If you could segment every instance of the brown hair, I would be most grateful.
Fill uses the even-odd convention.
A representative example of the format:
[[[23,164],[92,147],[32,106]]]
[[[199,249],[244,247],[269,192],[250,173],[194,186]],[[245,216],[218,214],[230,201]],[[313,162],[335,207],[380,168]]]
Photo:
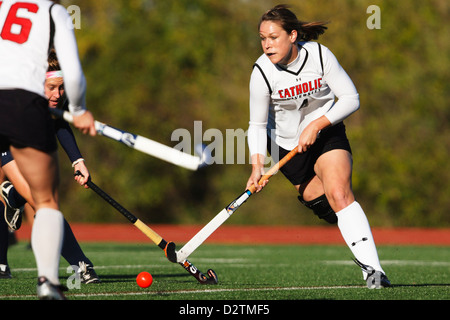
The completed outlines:
[[[289,34],[295,29],[298,33],[297,42],[302,41],[306,41],[317,40],[325,31],[328,28],[324,25],[329,22],[320,21],[314,22],[303,22],[298,20],[296,16],[292,11],[287,8],[290,8],[286,5],[280,4],[282,5],[278,5],[264,13],[258,25],[258,29],[263,21],[275,21],[280,22],[282,28]]]
[[[47,71],[57,71],[61,70],[57,57],[55,49],[51,49],[49,53],[48,60],[48,67]]]

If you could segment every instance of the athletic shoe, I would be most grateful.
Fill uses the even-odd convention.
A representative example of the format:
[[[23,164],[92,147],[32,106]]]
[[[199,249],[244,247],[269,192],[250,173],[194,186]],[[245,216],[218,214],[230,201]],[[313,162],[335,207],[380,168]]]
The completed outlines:
[[[364,272],[367,274],[366,282],[369,289],[376,289],[392,287],[392,285],[386,275],[380,271],[376,271],[373,267],[364,264],[355,258],[353,260],[362,270]]]
[[[38,280],[37,289],[37,294],[40,300],[66,300],[66,298],[63,293],[63,291],[67,291],[66,287],[62,285],[55,285],[51,283],[48,279],[44,277],[40,277]]]
[[[12,278],[10,270],[8,265],[2,264],[0,264],[0,279],[8,279]]]
[[[87,284],[92,283],[99,283],[101,282],[93,267],[89,264],[85,263],[84,261],[80,261],[79,264],[78,272],[80,277],[81,283]]]
[[[386,275],[380,271],[375,271],[375,272],[369,275],[366,281],[367,281],[367,285],[369,289],[376,289],[392,287],[392,285]]]
[[[14,186],[8,181],[4,181],[1,185],[1,195],[4,200],[5,204],[4,216],[7,223],[11,230],[17,230],[21,227],[22,219],[22,213],[24,209],[24,206],[17,208],[13,207],[10,203],[8,197],[11,190]]]

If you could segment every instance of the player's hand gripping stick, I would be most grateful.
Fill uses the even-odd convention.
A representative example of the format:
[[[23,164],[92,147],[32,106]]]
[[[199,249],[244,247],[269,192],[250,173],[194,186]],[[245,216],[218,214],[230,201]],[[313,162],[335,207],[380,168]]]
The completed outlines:
[[[256,186],[252,185],[249,189],[245,190],[242,194],[220,212],[191,239],[176,253],[178,262],[185,260],[216,230],[243,204],[245,203],[256,190]],[[264,174],[259,181],[260,186],[265,180],[270,179],[275,173],[298,153],[298,149],[297,147],[292,150],[277,163]]]

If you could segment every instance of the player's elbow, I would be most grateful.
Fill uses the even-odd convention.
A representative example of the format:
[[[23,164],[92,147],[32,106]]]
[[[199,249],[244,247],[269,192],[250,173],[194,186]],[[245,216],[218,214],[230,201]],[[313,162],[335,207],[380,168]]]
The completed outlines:
[[[354,99],[355,101],[355,111],[357,111],[360,107],[359,93],[358,95],[357,93]]]
[[[351,114],[357,111],[360,107],[360,105],[359,94],[355,93],[357,94],[345,96],[340,98],[341,99],[343,99],[346,103],[347,107],[348,105],[349,114]]]

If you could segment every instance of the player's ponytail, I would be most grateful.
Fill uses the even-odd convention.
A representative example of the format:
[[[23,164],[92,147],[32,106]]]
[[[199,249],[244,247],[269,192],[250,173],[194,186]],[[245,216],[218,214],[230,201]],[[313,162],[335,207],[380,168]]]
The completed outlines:
[[[299,41],[307,41],[316,40],[320,37],[319,36],[323,34],[327,28],[325,25],[328,22],[299,22],[301,23],[300,30],[297,30],[299,34],[298,42]]]
[[[327,28],[325,25],[327,22],[320,21],[316,22],[305,22],[299,21],[294,13],[290,10],[289,10],[287,5],[278,5],[264,13],[262,17],[258,26],[258,30],[263,21],[278,21],[281,25],[284,30],[289,34],[294,30],[296,30],[298,34],[297,41],[306,41],[317,40],[319,36],[323,34]]]

